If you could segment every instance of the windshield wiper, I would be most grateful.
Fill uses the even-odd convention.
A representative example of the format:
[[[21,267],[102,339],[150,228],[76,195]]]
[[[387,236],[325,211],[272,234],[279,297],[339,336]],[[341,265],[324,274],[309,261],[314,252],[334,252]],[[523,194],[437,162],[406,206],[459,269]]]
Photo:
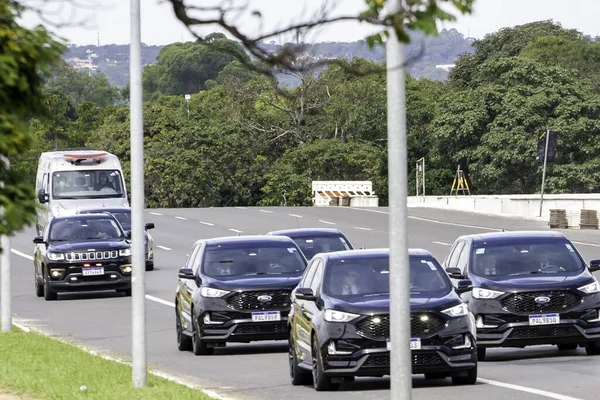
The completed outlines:
[[[538,270],[534,271],[529,271],[512,274],[508,275],[511,276],[525,275],[532,274],[542,274],[553,273],[557,273],[557,271],[545,271]]]

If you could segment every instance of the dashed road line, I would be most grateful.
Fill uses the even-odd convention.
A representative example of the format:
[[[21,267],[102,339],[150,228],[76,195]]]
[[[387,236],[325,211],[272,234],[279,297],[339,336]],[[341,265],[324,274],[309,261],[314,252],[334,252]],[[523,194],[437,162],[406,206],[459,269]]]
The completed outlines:
[[[158,216],[162,216],[164,214],[160,213],[154,212],[149,212],[149,214]]]
[[[295,214],[290,214],[288,215],[296,218],[303,218],[303,216]]]
[[[145,298],[152,301],[157,302],[164,305],[169,306],[173,308],[175,307],[175,304],[171,302],[164,300],[160,298],[145,294]]]
[[[354,229],[362,230],[367,231],[371,231],[374,229],[363,227],[354,227]]]
[[[243,233],[243,231],[231,228],[231,229],[228,230],[236,233]]]
[[[451,244],[449,243],[442,242],[436,241],[432,241],[432,243],[446,246],[451,246]]]
[[[205,225],[209,226],[213,226],[216,224],[212,223],[203,221],[199,221],[199,223]]]
[[[32,256],[11,248],[11,252],[17,255],[30,260],[33,261],[34,259],[34,257]]]
[[[550,398],[558,400],[581,400],[581,399],[573,397],[547,391],[527,387],[513,384],[507,383],[491,380],[479,378],[478,381],[491,385],[505,388],[528,393]]]
[[[178,216],[173,217],[176,219],[183,220],[187,220],[187,218]]]
[[[238,206],[234,208],[239,209],[246,210],[247,208],[248,207],[244,207]]]
[[[273,213],[273,211],[261,209],[258,211],[265,213]]]
[[[171,251],[172,249],[168,247],[159,245],[156,246],[156,247],[167,251]]]
[[[317,220],[320,222],[325,224],[336,225],[336,223],[323,220]]]
[[[596,247],[600,247],[600,245],[599,244],[595,244],[582,242],[573,241],[571,242],[578,245],[582,245]]]

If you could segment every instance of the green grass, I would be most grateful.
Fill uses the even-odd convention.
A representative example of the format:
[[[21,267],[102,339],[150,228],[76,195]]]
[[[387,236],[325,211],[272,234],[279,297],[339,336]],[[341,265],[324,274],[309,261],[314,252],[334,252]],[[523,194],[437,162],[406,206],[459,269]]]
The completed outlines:
[[[148,374],[148,385],[144,388],[133,389],[132,384],[132,374],[130,366],[101,358],[87,353],[74,345],[35,333],[26,333],[15,328],[13,333],[0,333],[0,386],[19,394],[38,399],[124,399],[128,400],[173,399],[184,399],[207,400],[212,399],[200,391]],[[81,386],[86,386],[88,390],[80,391]]]

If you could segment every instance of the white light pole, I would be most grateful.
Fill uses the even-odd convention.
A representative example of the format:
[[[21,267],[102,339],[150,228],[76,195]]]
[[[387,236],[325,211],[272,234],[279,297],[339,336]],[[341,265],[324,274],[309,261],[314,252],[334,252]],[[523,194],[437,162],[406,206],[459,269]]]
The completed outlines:
[[[12,298],[11,291],[11,277],[10,254],[10,237],[6,235],[2,235],[0,238],[0,245],[2,248],[2,253],[0,257],[0,280],[1,284],[0,291],[0,295],[1,309],[0,313],[1,317],[1,332],[8,332],[12,331],[12,306],[11,302]],[[10,162],[8,158],[4,156],[0,156],[1,161],[4,163],[4,167],[8,170],[10,167]],[[0,189],[4,190],[5,186],[5,182],[0,182]],[[0,214],[4,211],[0,209]]]
[[[132,202],[131,206],[132,222],[132,362],[132,376],[133,386],[137,388],[146,386],[147,380],[145,319],[145,264],[143,211],[144,205],[144,170],[143,147],[143,117],[142,84],[141,43],[140,14],[140,0],[130,0],[131,33],[130,56],[130,129],[131,151],[131,194]]]
[[[190,94],[186,94],[184,95],[187,105],[187,114],[189,117],[190,111],[190,102],[191,96]]]
[[[407,207],[408,170],[406,128],[404,49],[395,32],[392,28],[386,44],[387,73],[388,153],[389,217],[390,263],[390,328],[391,350],[391,400],[404,400],[411,399],[412,389],[412,370],[410,348],[410,314],[409,281],[410,276],[408,252]],[[402,0],[387,0],[388,13],[402,13],[404,9]]]

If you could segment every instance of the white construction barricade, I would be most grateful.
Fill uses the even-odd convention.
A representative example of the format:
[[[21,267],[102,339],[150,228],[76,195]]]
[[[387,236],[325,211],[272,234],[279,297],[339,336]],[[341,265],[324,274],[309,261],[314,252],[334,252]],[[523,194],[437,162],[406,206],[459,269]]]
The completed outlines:
[[[312,181],[313,206],[338,206],[361,207],[378,207],[378,198],[373,191],[371,181]]]

